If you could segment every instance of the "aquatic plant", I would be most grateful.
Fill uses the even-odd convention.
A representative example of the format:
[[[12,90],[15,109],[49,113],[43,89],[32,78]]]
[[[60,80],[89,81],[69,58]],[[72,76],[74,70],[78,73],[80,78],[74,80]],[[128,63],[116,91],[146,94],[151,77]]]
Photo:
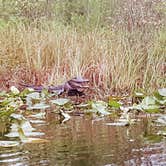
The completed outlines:
[[[40,119],[45,118],[46,114],[45,110],[54,113],[58,116],[60,116],[60,123],[65,123],[72,118],[72,114],[75,112],[80,111],[85,115],[89,114],[93,117],[99,116],[100,117],[114,117],[115,113],[118,116],[112,121],[105,124],[111,126],[128,126],[133,124],[138,121],[132,117],[134,113],[135,115],[134,109],[145,114],[160,113],[160,116],[153,122],[165,126],[166,122],[165,114],[166,100],[166,88],[159,89],[152,94],[147,96],[140,92],[136,92],[135,95],[139,100],[135,100],[140,103],[135,103],[129,106],[126,106],[125,101],[128,97],[110,96],[107,101],[97,100],[93,100],[82,103],[78,105],[73,101],[69,98],[63,98],[53,95],[49,92],[45,93],[45,91],[37,92],[32,89],[24,89],[23,91],[19,91],[16,87],[12,86],[10,89],[10,92],[0,92],[0,120],[5,123],[7,120],[10,127],[10,131],[4,136],[9,137],[18,137],[20,140],[20,142],[16,141],[12,142],[8,141],[0,141],[0,147],[8,147],[17,146],[21,143],[42,143],[47,142],[47,140],[38,138],[32,138],[28,136],[39,135],[43,134],[35,131],[35,128],[32,127],[30,121],[23,116],[27,113],[30,114],[34,111],[37,113],[34,115],[30,115],[31,117]],[[161,129],[157,134],[161,136],[165,136],[165,131]],[[146,137],[147,140],[152,139],[151,135]]]

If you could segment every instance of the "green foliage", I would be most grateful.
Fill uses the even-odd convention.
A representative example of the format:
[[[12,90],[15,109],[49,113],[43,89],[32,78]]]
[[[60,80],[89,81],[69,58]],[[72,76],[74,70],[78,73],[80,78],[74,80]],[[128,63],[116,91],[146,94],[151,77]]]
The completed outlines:
[[[135,104],[130,108],[143,111],[151,113],[156,113],[161,111],[163,110],[159,108],[165,108],[166,104],[165,92],[165,88],[161,89],[160,89],[156,92],[154,92],[153,96],[144,96],[142,100],[139,104]],[[142,94],[141,97],[143,96]]]
[[[65,98],[57,98],[59,99],[51,100],[51,103],[61,106],[63,106],[70,102],[70,100]]]
[[[144,94],[136,92],[136,94],[139,98],[141,95],[141,100],[138,104],[134,104],[128,107],[123,106],[122,101],[121,103],[122,97],[118,97],[114,96],[109,98],[108,102],[101,101],[90,101],[85,104],[76,105],[66,98],[62,98],[52,99],[53,94],[45,93],[44,91],[36,92],[32,89],[26,89],[20,92],[16,87],[12,86],[9,93],[3,92],[0,93],[0,119],[4,121],[8,119],[15,119],[18,127],[18,125],[24,126],[24,124],[30,125],[26,119],[21,115],[16,114],[19,109],[23,106],[27,106],[23,109],[28,110],[36,110],[41,111],[40,113],[31,117],[38,117],[40,118],[45,116],[45,113],[42,112],[43,110],[53,107],[54,111],[53,112],[61,115],[62,123],[67,121],[72,117],[68,113],[75,112],[74,108],[82,109],[84,113],[89,113],[101,116],[107,116],[113,114],[116,110],[116,112],[120,113],[120,118],[113,123],[109,123],[106,125],[125,126],[132,124],[134,120],[130,118],[130,110],[137,110],[142,111],[146,113],[154,113],[163,112],[166,104],[165,88],[157,90],[152,96],[147,96]],[[165,124],[165,116],[162,116],[155,122]]]
[[[39,102],[41,103],[37,103],[33,105],[28,107],[27,109],[32,110],[44,110],[50,107],[50,106],[44,103],[45,102]]]
[[[8,94],[4,93],[1,93],[1,95],[4,94],[4,95],[0,101],[0,119],[4,121],[7,119],[8,119],[9,116],[19,108],[19,106],[23,104],[23,103],[20,97],[19,96],[15,96],[12,92]]]
[[[155,122],[159,123],[161,125],[166,126],[166,115],[162,115],[160,116],[159,116]]]
[[[108,103],[109,106],[115,108],[120,108],[121,105],[118,101],[114,99],[110,99]]]
[[[166,97],[166,88],[162,88],[164,89],[158,89],[158,92],[160,96]]]
[[[31,24],[33,22],[38,25],[43,21],[46,20],[50,20],[57,23],[60,22],[65,25],[70,25],[75,27],[79,29],[79,28],[83,29],[100,27],[106,25],[107,23],[108,17],[112,17],[111,16],[118,1],[114,0],[109,1],[107,0],[92,0],[94,1],[86,0],[81,1],[75,0],[67,0],[55,1],[39,0],[41,1],[33,0],[9,0],[1,2],[1,6],[0,9],[2,17],[2,25],[4,20],[10,21],[15,20],[20,20],[27,24]]]
[[[83,109],[85,107],[88,109],[83,111],[85,111],[85,112],[89,113],[93,113],[103,116],[110,115],[110,112],[108,110],[108,104],[106,102],[102,101],[92,101],[87,104],[89,105],[83,105]]]
[[[152,135],[148,135],[144,136],[144,140],[149,143],[156,143],[161,141],[162,140],[162,136],[153,134],[154,135],[150,134]]]

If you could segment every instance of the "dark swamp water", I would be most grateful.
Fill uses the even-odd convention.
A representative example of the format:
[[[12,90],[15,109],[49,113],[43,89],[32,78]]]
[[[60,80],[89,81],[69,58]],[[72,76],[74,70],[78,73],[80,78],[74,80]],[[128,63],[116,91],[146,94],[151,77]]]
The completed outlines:
[[[29,166],[33,165],[35,166],[39,165],[60,166],[123,166],[152,166],[150,165],[159,166],[166,166],[166,138],[155,135],[162,127],[160,126],[155,126],[149,122],[150,120],[146,118],[142,118],[135,124],[128,126],[109,126],[105,124],[111,121],[109,118],[93,118],[86,116],[72,116],[70,120],[63,124],[59,123],[59,116],[50,113],[46,115],[44,119],[40,119],[32,117],[27,117],[30,121],[32,125],[36,130],[36,136],[47,140],[47,142],[27,143],[21,143],[17,146],[11,147],[0,147],[0,165],[9,166]],[[0,140],[18,140],[18,137],[10,138],[6,137],[7,132],[0,132]],[[1,131],[4,131],[2,124],[1,127],[0,125]]]

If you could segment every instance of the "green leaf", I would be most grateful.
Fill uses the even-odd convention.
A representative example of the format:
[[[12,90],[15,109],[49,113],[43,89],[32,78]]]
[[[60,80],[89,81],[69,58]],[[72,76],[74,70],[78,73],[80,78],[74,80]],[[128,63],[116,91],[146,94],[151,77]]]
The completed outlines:
[[[149,113],[158,113],[159,111],[159,106],[156,101],[156,98],[153,96],[148,96],[144,98],[140,104],[132,104],[134,105],[130,108],[134,109],[148,112]]]
[[[158,93],[162,96],[166,97],[166,88],[161,88],[163,89],[158,89]]]
[[[34,93],[27,94],[26,100],[26,104],[29,106],[33,106],[31,105],[37,102],[41,102],[39,101],[41,100],[40,93],[36,92],[32,92]]]
[[[36,99],[40,99],[40,93],[38,92],[35,92],[27,94],[27,98]]]
[[[157,105],[142,105],[142,109],[147,110],[154,110],[159,109],[159,106]]]
[[[160,135],[150,134],[152,135],[148,135],[144,136],[145,141],[152,143],[154,143],[161,142],[162,138]]]
[[[5,91],[1,91],[0,93],[0,97],[2,97],[6,96],[6,92]]]
[[[144,108],[145,112],[152,113],[159,113],[160,111],[158,107],[154,106],[148,106],[150,107],[145,109]],[[156,108],[155,109],[155,107],[156,107]]]
[[[155,105],[156,103],[155,97],[151,96],[146,96],[148,97],[145,97],[142,101],[141,105],[147,106],[148,105]]]
[[[10,88],[11,92],[15,95],[17,95],[21,92],[14,86],[11,86]]]
[[[161,105],[165,105],[166,103],[166,97],[162,97],[161,99],[155,97],[157,103]]]
[[[95,101],[97,102],[92,102],[92,110],[90,111],[98,113],[102,115],[109,115],[110,114],[107,110],[107,103],[103,101]]]
[[[158,118],[155,122],[160,123],[165,126],[166,126],[166,115],[162,115],[159,117]]]
[[[158,113],[159,111],[159,107],[156,103],[156,98],[152,96],[148,96],[143,99],[141,104],[140,104],[143,110],[147,111],[145,112],[154,113]]]
[[[70,100],[68,99],[62,98],[58,98],[60,99],[51,100],[51,103],[61,106],[63,106],[68,103],[69,103]]]
[[[41,103],[37,103],[33,105],[28,107],[27,109],[32,110],[44,110],[50,107],[50,106],[42,102]]]
[[[109,100],[108,104],[110,107],[119,108],[120,108],[121,105],[118,101],[114,100]]]
[[[24,98],[29,94],[35,91],[33,89],[29,89],[27,88],[25,89],[22,91],[21,91],[19,96],[23,98]]]

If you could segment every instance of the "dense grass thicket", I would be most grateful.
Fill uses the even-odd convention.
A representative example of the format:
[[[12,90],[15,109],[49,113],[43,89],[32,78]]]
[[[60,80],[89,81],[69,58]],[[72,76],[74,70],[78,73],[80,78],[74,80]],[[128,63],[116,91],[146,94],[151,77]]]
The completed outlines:
[[[5,1],[1,0],[0,5],[0,89],[4,89],[8,88],[12,85],[18,85],[20,81],[35,84],[46,84],[44,85],[58,84],[72,77],[81,75],[91,80],[94,87],[106,90],[106,92],[115,91],[119,93],[123,91],[131,92],[136,89],[142,89],[151,90],[166,86],[164,78],[165,77],[166,33],[166,2],[162,0],[81,0],[11,0]]]

